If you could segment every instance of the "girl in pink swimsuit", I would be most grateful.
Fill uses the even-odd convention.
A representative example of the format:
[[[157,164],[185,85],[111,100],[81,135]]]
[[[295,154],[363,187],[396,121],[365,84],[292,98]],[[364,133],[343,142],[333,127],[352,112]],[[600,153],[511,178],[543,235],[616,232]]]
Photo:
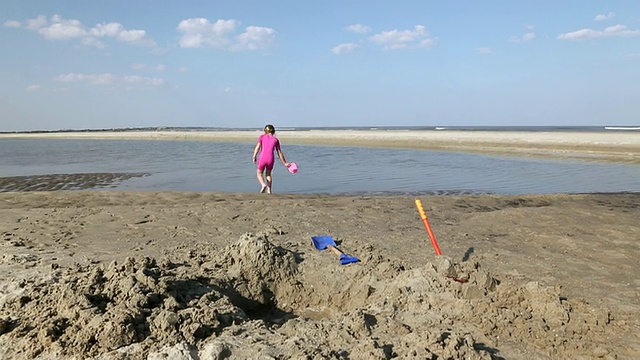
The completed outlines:
[[[261,186],[260,193],[272,193],[272,172],[275,160],[274,151],[276,151],[281,162],[287,167],[291,165],[286,161],[284,154],[281,149],[279,141],[275,136],[275,128],[271,124],[264,126],[264,133],[259,138],[253,152],[253,162],[257,164],[257,178]],[[266,176],[262,176],[264,172],[266,172]],[[260,155],[258,162],[258,154]]]

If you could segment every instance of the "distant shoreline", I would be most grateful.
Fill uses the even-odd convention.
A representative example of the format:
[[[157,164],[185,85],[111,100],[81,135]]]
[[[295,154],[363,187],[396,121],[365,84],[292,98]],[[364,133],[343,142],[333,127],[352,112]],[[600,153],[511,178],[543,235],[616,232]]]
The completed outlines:
[[[540,157],[614,162],[640,164],[640,132],[632,131],[591,132],[571,131],[523,131],[457,130],[453,131],[441,130],[413,130],[395,129],[376,131],[360,129],[289,131],[284,128],[276,133],[284,145],[289,144],[301,145],[417,149],[526,157]],[[254,142],[261,133],[261,130],[228,130],[132,130],[106,131],[108,130],[57,132],[0,133],[0,140],[7,139],[95,139],[128,140],[162,140],[244,142]]]
[[[640,131],[640,125],[627,126],[605,125],[573,126],[544,126],[539,126],[333,126],[329,127],[305,126],[277,126],[277,131],[316,131],[320,130],[335,131],[495,131],[499,132],[506,131],[545,132],[579,132]],[[64,133],[102,133],[115,132],[119,133],[132,132],[208,132],[249,131],[259,130],[259,128],[252,127],[248,128],[213,127],[175,127],[153,126],[148,127],[107,128],[101,129],[68,129],[46,130],[11,131],[0,131],[0,135]]]

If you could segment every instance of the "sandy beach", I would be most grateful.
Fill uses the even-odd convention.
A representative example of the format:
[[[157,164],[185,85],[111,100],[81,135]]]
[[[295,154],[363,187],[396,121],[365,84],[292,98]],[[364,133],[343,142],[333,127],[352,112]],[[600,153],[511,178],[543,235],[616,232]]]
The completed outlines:
[[[542,195],[512,196],[477,195],[421,197],[442,255],[437,256],[414,204],[415,197],[98,191],[85,189],[136,174],[68,174],[64,176],[43,176],[31,179],[40,191],[0,193],[0,358],[5,359],[567,359],[640,359],[640,223],[640,194]],[[514,132],[284,131],[277,134],[287,144],[418,148],[522,156],[543,156],[640,163],[640,133],[520,133]],[[260,132],[158,132],[92,132],[0,135],[0,139],[29,138],[174,139],[253,142]],[[346,265],[330,249],[316,250],[311,239],[319,234],[333,237],[339,250],[360,260]],[[7,184],[24,183],[24,178],[2,178]]]
[[[311,131],[278,131],[277,135],[284,144],[377,147],[402,148],[479,153],[501,155],[553,157],[640,164],[640,132],[633,131],[589,132],[532,132],[510,131],[471,131],[373,130],[313,130]],[[262,131],[104,131],[29,133],[0,134],[0,139],[31,138],[105,139],[185,140],[242,142],[254,142]]]
[[[640,357],[640,264],[640,226],[640,194],[524,196],[434,196],[421,198],[443,256],[436,256],[411,197],[231,194],[160,192],[57,191],[0,194],[0,358],[7,359],[245,359],[249,358],[278,359],[433,359],[628,359]],[[315,249],[310,239],[315,235],[332,235],[339,249],[361,261],[342,266],[336,254]]]

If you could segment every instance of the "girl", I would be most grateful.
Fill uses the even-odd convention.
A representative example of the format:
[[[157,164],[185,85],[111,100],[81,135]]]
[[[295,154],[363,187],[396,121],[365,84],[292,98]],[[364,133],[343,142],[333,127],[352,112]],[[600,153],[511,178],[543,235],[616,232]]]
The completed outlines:
[[[257,163],[257,178],[261,186],[260,193],[272,193],[272,171],[275,161],[274,154],[274,150],[277,151],[279,159],[287,168],[291,165],[286,160],[284,154],[281,149],[279,141],[275,136],[275,127],[269,124],[264,127],[264,133],[260,136],[254,149],[252,158],[254,163]],[[266,181],[262,173],[266,171]],[[259,161],[258,160],[258,153],[260,154]]]

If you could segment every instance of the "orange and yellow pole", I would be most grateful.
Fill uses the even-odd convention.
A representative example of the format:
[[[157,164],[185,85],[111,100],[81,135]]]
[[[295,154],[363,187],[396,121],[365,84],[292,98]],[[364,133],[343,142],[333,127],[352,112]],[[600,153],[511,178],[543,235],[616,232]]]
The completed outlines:
[[[422,204],[421,200],[417,199],[416,198],[415,203],[415,204],[422,220],[429,236],[432,244],[437,255],[442,255],[441,251],[438,245],[434,234],[429,223],[426,213]]]

